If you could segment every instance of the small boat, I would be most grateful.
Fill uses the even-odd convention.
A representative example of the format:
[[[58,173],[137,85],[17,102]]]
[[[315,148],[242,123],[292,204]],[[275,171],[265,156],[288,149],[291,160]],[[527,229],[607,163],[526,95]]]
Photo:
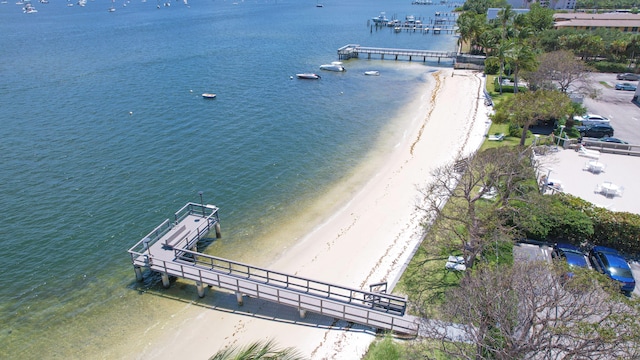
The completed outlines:
[[[342,62],[336,61],[335,61],[330,64],[324,64],[320,66],[320,69],[323,70],[331,71],[342,72],[346,71],[346,70],[342,64]]]
[[[296,74],[297,78],[302,79],[318,79],[322,78],[318,75],[314,73],[298,73],[300,74]]]
[[[203,98],[208,99],[214,99],[216,98],[216,94],[210,93],[203,93],[202,96]]]
[[[379,71],[371,70],[373,71],[366,71],[365,70],[364,75],[373,76],[378,76],[380,75]]]
[[[381,12],[377,17],[373,17],[372,20],[374,23],[379,24],[383,24],[388,22],[389,20],[386,16],[385,12]]]

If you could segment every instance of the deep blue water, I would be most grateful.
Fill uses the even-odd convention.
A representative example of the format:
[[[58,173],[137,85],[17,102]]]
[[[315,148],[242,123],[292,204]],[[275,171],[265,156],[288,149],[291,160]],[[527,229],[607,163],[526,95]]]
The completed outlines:
[[[25,15],[15,1],[0,5],[0,203],[6,212],[0,225],[1,263],[5,269],[0,288],[0,347],[7,358],[34,358],[46,353],[67,359],[88,351],[99,354],[105,338],[126,337],[128,324],[140,320],[140,305],[156,302],[153,295],[139,296],[126,250],[188,201],[199,201],[198,191],[204,191],[205,202],[219,205],[224,238],[210,250],[238,258],[260,242],[255,242],[278,221],[289,217],[353,169],[371,149],[383,126],[412,98],[415,85],[427,80],[405,61],[347,60],[345,73],[323,73],[320,81],[290,79],[297,72],[318,72],[318,65],[337,60],[336,49],[348,43],[382,47],[454,50],[455,39],[450,35],[426,35],[370,29],[366,20],[383,12],[401,19],[410,14],[427,19],[437,11],[451,11],[446,6],[413,6],[409,0],[385,0],[324,1],[324,8],[317,8],[314,1],[191,1],[188,7],[178,1],[157,10],[155,1],[115,2],[116,12],[109,13],[110,0],[89,1],[85,7],[68,7],[66,1],[50,0],[50,4],[34,3],[39,13]],[[363,70],[380,69],[381,77],[362,76]],[[201,99],[202,92],[217,92],[216,100]]]

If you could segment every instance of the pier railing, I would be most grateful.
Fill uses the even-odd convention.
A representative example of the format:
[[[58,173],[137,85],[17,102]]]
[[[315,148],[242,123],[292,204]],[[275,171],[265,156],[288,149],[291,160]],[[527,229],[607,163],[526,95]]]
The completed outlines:
[[[184,249],[173,249],[176,256],[174,260],[164,260],[153,257],[143,266],[147,266],[153,271],[195,281],[200,293],[204,285],[209,285],[235,292],[237,296],[244,295],[296,308],[301,311],[308,311],[376,328],[414,336],[418,333],[418,325],[413,317],[405,315],[407,299],[385,293],[369,292],[284,274]]]
[[[365,47],[355,44],[348,44],[338,49],[338,58],[346,60],[352,58],[358,58],[361,54],[365,54],[370,58],[372,54],[380,55],[383,60],[386,56],[393,56],[397,61],[399,56],[409,57],[410,62],[415,57],[422,58],[424,61],[427,58],[437,58],[439,63],[441,58],[455,59],[456,55],[456,52],[426,50],[410,49],[385,48],[369,47]]]
[[[167,219],[145,236],[132,247],[129,250],[133,260],[139,256],[144,256],[145,252],[168,233],[189,215],[195,215],[200,217],[204,220],[201,225],[197,228],[195,233],[186,240],[188,243],[179,247],[190,247],[204,236],[211,231],[212,226],[219,222],[218,212],[218,208],[212,205],[197,204],[189,202],[174,214],[174,220]]]
[[[363,291],[342,286],[318,281],[261,268],[213,256],[186,250],[176,250],[176,258],[193,264],[198,267],[204,268],[224,273],[240,278],[302,293],[319,296],[346,303],[369,308],[401,316],[405,314],[407,303],[406,298],[384,293]]]

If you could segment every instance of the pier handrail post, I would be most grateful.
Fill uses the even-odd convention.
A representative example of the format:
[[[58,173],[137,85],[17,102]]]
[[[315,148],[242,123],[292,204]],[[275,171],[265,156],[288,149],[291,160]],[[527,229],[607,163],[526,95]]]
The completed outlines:
[[[201,205],[202,212],[202,216],[205,217],[205,210],[203,200],[203,191],[199,191],[198,193],[199,193]]]

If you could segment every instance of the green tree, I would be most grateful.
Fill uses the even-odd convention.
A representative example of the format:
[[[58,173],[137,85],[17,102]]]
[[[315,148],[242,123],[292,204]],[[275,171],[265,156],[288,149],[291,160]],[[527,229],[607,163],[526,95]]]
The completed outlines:
[[[520,146],[524,146],[529,127],[538,121],[552,119],[558,119],[563,117],[572,112],[571,101],[565,93],[553,90],[535,90],[516,94],[511,98],[507,99],[496,106],[496,110],[492,118],[496,123],[507,123],[507,122],[521,126],[523,129],[520,142]]]
[[[554,11],[551,9],[542,6],[538,3],[532,3],[530,7],[530,11],[522,16],[527,26],[531,27],[535,33],[538,33],[548,29],[552,29],[554,22],[553,15]]]

